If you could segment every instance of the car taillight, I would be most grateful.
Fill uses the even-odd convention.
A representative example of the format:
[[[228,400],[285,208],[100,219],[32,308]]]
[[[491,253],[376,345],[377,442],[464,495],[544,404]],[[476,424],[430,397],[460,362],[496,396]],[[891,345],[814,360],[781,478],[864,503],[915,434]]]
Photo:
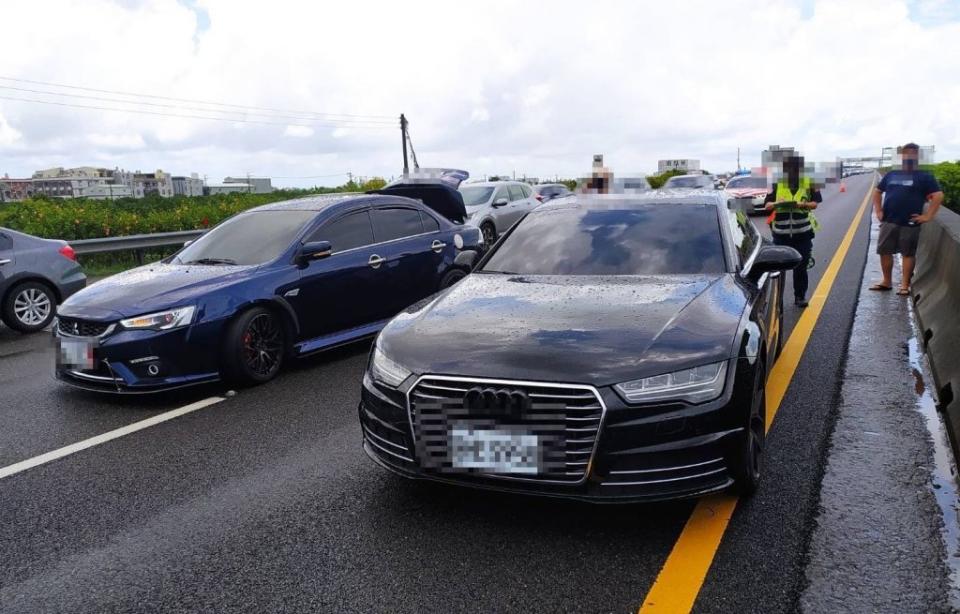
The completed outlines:
[[[63,245],[58,251],[59,254],[72,261],[76,261],[76,254],[74,249],[69,245]]]

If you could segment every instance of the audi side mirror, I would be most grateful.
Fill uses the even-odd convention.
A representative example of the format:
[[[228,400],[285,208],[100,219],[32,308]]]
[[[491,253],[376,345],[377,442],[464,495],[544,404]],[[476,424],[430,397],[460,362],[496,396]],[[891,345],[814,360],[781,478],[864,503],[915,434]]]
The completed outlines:
[[[799,252],[792,247],[781,245],[764,245],[760,249],[748,272],[748,277],[756,282],[763,274],[778,271],[791,270],[802,263],[803,259]]]
[[[492,204],[493,207],[501,207],[507,205],[509,201],[508,200],[507,198],[500,198],[495,200]]]
[[[298,253],[298,259],[303,262],[325,258],[331,255],[332,251],[332,244],[328,241],[315,241],[303,244]]]

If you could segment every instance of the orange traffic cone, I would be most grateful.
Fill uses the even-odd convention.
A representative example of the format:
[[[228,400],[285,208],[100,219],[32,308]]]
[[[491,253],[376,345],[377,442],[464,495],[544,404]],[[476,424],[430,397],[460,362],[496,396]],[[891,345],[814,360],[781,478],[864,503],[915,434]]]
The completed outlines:
[[[844,192],[846,191],[845,182],[841,181],[840,183],[839,192]]]

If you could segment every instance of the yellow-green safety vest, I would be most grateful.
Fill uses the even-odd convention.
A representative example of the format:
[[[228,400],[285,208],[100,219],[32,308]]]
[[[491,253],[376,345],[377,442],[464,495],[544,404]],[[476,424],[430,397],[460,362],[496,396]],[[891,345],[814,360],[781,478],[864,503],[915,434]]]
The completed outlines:
[[[803,209],[796,207],[777,206],[770,220],[772,233],[787,236],[819,231],[820,225],[814,214],[808,209]],[[812,185],[809,178],[801,178],[796,193],[791,191],[785,178],[778,182],[775,197],[776,201],[792,201],[796,202],[811,201]]]

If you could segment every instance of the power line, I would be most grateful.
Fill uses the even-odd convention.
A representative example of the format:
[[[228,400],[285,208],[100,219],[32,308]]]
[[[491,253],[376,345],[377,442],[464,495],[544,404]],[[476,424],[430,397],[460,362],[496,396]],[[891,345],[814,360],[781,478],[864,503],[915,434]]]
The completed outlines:
[[[277,115],[259,112],[241,111],[202,108],[151,102],[137,101],[88,95],[46,91],[27,88],[21,88],[12,86],[0,85],[0,89],[37,94],[83,99],[151,107],[178,109],[208,113],[234,114],[247,116],[251,115],[279,119],[291,119],[305,121],[317,121],[334,122],[353,125],[383,125],[396,126],[396,120],[391,121],[379,120],[359,120],[326,118],[322,119],[300,116]]]
[[[70,103],[54,101],[12,97],[0,95],[0,99],[14,101],[51,105],[65,107],[139,114],[165,117],[210,120],[234,123],[245,123],[267,125],[286,126],[317,127],[348,128],[365,130],[370,129],[395,129],[395,126],[383,125],[349,125],[314,123],[310,124],[302,124],[287,122],[275,122],[256,120],[170,113],[137,109],[127,109]],[[324,120],[314,120],[319,122]]]
[[[92,88],[74,85],[0,76],[0,80],[63,88],[102,93],[153,99],[211,105],[243,109],[247,109],[285,113],[306,114],[330,117],[335,117],[379,119],[393,119],[393,116],[387,115],[359,114],[329,113],[310,111],[302,111],[226,103],[193,99],[127,92],[116,90]]]

